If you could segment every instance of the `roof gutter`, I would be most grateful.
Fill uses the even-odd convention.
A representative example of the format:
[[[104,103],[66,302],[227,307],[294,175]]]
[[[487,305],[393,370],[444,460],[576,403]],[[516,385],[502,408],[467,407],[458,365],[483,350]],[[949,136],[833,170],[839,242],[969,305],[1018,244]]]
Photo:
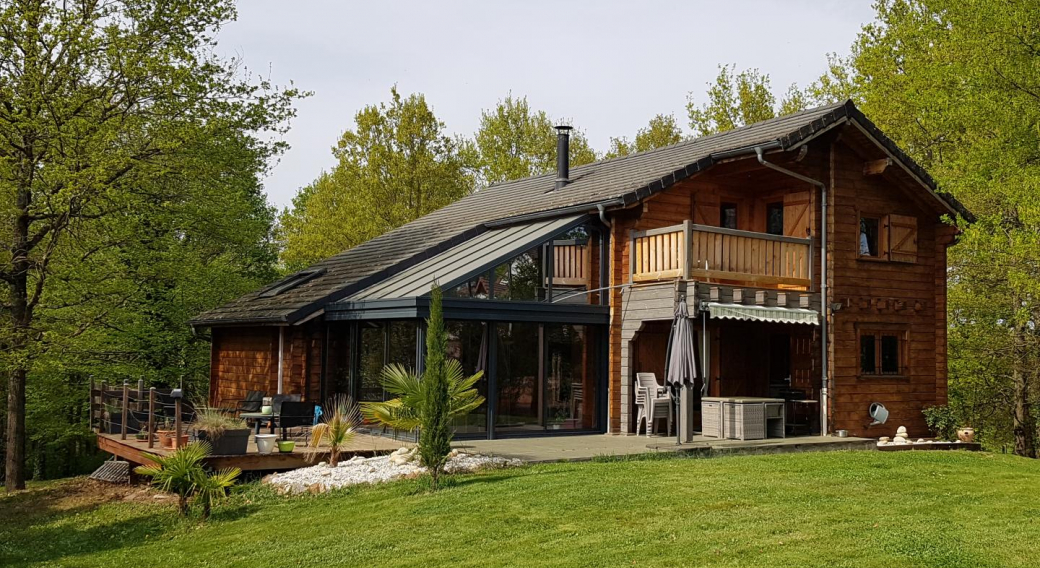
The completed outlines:
[[[710,154],[710,158],[714,161],[718,161],[747,156],[756,154],[763,151],[778,149],[784,148],[779,140],[773,141],[757,145],[744,147]]]
[[[823,316],[821,323],[822,381],[820,410],[821,414],[821,435],[828,435],[828,392],[829,388],[828,371],[828,320],[830,312],[828,300],[827,275],[827,228],[828,196],[827,185],[820,181],[787,169],[767,161],[764,156],[765,146],[754,147],[758,162],[765,167],[812,185],[819,188],[821,192],[821,245],[820,249],[821,283],[820,287]]]

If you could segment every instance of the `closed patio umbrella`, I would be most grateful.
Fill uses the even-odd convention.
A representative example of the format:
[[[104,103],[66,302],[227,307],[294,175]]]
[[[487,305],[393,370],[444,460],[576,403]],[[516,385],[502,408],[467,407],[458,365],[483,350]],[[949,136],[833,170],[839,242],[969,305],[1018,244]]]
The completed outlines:
[[[680,415],[679,408],[679,403],[683,394],[689,395],[688,388],[693,386],[697,377],[695,334],[692,321],[689,317],[689,312],[685,297],[681,297],[676,306],[673,323],[668,344],[666,366],[666,385],[670,387],[673,399],[676,405],[677,429],[677,443],[681,443],[681,438],[683,431],[689,431],[690,411]]]

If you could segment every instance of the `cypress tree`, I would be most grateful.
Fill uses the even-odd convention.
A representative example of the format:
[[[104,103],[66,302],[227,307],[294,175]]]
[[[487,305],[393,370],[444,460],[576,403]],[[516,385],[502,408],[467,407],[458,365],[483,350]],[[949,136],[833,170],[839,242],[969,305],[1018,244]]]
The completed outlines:
[[[438,285],[434,284],[431,293],[430,317],[427,322],[427,326],[425,367],[422,380],[423,388],[423,404],[422,421],[419,439],[419,455],[421,463],[429,470],[432,478],[432,487],[436,489],[450,450],[452,435],[449,417],[449,394],[446,364],[447,340],[442,311],[442,293]]]

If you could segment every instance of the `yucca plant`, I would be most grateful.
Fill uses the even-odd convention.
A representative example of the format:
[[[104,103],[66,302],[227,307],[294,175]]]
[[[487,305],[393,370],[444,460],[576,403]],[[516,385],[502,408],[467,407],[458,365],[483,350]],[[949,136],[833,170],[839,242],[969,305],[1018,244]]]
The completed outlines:
[[[330,455],[329,462],[332,467],[337,466],[340,452],[343,446],[351,441],[355,435],[357,426],[360,422],[360,414],[358,408],[346,394],[332,396],[323,407],[321,422],[313,427],[311,439],[311,445],[316,448],[323,442],[327,442],[330,447]]]
[[[189,499],[195,495],[202,500],[204,518],[208,518],[212,504],[216,498],[225,494],[227,489],[233,485],[241,472],[238,468],[229,468],[212,475],[207,474],[202,461],[211,453],[211,446],[206,442],[196,442],[187,445],[168,455],[164,456],[145,453],[145,457],[154,464],[135,467],[135,473],[151,477],[152,484],[163,491],[178,494],[178,510],[183,517],[189,513]]]

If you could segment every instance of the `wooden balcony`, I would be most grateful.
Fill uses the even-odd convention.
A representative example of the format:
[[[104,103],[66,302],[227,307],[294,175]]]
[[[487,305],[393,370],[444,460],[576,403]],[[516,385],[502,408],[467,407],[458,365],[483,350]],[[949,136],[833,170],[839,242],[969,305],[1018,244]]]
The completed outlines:
[[[808,238],[797,238],[699,225],[687,221],[682,224],[653,230],[632,232],[630,238],[631,263],[630,278],[632,282],[644,282],[680,278],[727,284],[794,290],[809,290],[812,283],[813,241]]]

